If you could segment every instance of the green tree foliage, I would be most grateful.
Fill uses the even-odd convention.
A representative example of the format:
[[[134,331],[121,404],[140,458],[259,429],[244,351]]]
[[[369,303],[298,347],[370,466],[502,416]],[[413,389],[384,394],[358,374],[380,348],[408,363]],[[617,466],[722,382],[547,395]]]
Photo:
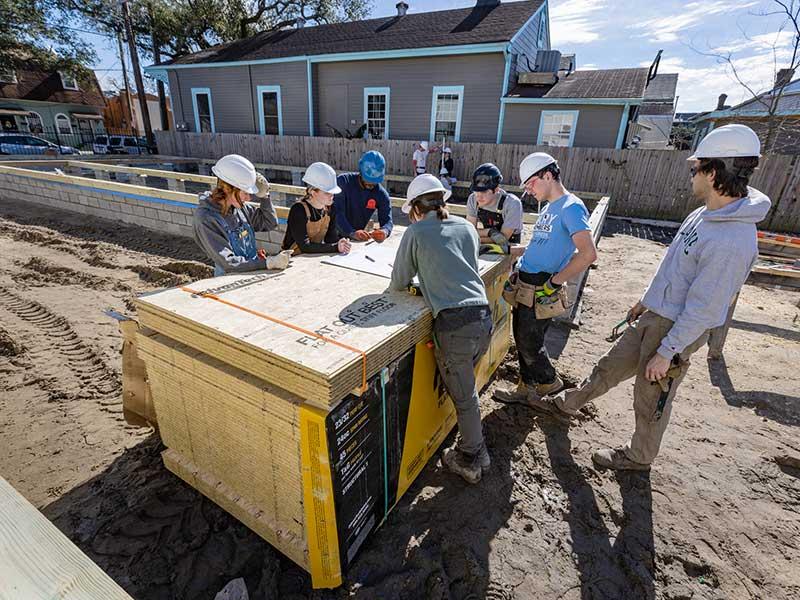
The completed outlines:
[[[67,70],[80,75],[85,71],[84,65],[89,64],[95,57],[93,50],[72,31],[66,27],[68,19],[51,0],[0,0],[0,69],[13,69],[23,64],[33,64],[41,68],[51,70]]]

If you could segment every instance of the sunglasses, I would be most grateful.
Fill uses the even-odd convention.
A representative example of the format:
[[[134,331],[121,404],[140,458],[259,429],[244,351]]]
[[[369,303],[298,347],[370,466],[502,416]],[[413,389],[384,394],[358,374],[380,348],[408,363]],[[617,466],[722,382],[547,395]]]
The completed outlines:
[[[695,166],[694,166],[690,168],[690,177],[693,178],[699,171],[699,167]]]
[[[473,187],[480,187],[492,189],[493,179],[491,176],[479,175],[473,179]]]

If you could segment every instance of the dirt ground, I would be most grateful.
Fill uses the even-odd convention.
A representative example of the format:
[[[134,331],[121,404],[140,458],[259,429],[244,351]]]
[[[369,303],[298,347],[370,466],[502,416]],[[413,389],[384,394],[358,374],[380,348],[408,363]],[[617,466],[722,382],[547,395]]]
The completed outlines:
[[[469,486],[431,462],[381,528],[371,536],[338,591],[311,591],[309,577],[250,531],[162,468],[158,435],[124,424],[120,401],[120,335],[105,308],[129,314],[133,295],[211,274],[191,240],[174,240],[134,227],[0,201],[0,473],[137,600],[210,599],[231,579],[244,576],[252,599],[298,600],[303,598],[418,599],[791,599],[800,597],[800,470],[774,462],[775,455],[800,456],[800,294],[748,285],[743,289],[722,362],[707,363],[705,350],[700,351],[679,394],[660,457],[650,474],[617,474],[594,470],[589,456],[594,448],[624,443],[633,428],[631,383],[622,384],[589,408],[581,422],[567,429],[522,407],[509,407],[491,401],[492,386],[517,377],[512,353],[483,397],[484,426],[494,463],[479,486]],[[547,343],[562,374],[576,384],[610,344],[604,339],[643,290],[671,236],[670,231],[609,220],[600,245],[599,267],[591,273],[579,331],[553,329]]]

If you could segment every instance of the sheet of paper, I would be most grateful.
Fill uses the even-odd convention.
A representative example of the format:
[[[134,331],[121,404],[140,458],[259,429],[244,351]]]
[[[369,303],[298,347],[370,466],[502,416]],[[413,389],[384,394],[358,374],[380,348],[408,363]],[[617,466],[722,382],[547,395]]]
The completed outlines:
[[[396,248],[374,244],[359,246],[354,245],[353,250],[347,255],[336,255],[325,258],[320,262],[371,274],[390,279],[392,272],[392,267],[396,254]]]

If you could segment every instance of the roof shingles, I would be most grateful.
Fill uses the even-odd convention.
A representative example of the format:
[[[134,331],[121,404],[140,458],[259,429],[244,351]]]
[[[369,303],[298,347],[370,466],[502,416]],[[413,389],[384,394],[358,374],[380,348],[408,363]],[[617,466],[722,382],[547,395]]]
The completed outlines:
[[[246,39],[220,45],[167,62],[162,66],[173,65],[245,61],[330,54],[489,43],[509,41],[542,4],[545,0],[528,0],[519,2],[503,3],[493,6],[407,14],[407,15],[275,31],[262,33]]]

